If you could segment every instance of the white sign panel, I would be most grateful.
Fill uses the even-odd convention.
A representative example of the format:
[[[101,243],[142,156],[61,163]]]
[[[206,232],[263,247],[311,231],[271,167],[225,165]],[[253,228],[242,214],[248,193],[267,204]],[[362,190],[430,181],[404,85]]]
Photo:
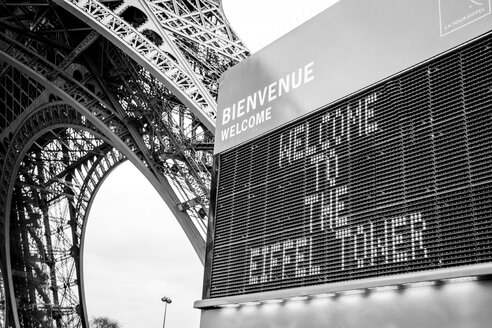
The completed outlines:
[[[369,1],[343,0],[226,72],[223,77],[220,86],[216,127],[215,153],[219,153],[254,138],[328,104],[332,103],[401,71],[431,58],[489,31],[492,27],[490,0],[373,0]]]

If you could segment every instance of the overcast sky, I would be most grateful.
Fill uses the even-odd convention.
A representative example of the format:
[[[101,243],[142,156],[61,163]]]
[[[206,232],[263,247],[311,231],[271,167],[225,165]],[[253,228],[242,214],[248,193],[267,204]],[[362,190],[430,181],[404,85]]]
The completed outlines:
[[[87,227],[84,256],[84,267],[86,298],[89,317],[98,316],[107,316],[119,321],[124,328],[145,328],[162,327],[164,306],[160,299],[164,296],[169,296],[174,302],[168,306],[166,322],[166,328],[199,328],[200,311],[193,309],[193,302],[201,298],[203,271],[203,267],[185,235],[163,201],[150,184],[130,162],[124,162],[104,182],[97,195],[90,213]],[[229,22],[253,53],[326,8],[338,0],[243,0],[222,0]]]

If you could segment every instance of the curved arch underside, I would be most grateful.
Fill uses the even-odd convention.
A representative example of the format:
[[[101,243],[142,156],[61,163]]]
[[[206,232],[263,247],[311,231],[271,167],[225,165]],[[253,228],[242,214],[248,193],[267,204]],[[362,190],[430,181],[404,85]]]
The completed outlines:
[[[81,275],[81,266],[80,257],[83,232],[90,204],[99,185],[110,171],[125,158],[110,146],[105,138],[74,110],[64,103],[37,109],[29,119],[30,123],[15,135],[8,153],[17,152],[19,156],[10,175],[13,187],[7,194],[6,219],[6,269],[9,293],[15,299],[15,303],[6,303],[13,311],[13,321],[19,323],[21,327],[50,326],[53,322],[60,327],[84,326],[86,321]],[[41,118],[44,125],[38,124]]]
[[[247,50],[230,28],[221,10],[219,0],[129,0],[121,1],[73,0],[60,1],[36,0],[28,3],[0,1],[0,260],[3,285],[0,294],[3,298],[0,319],[6,327],[88,327],[84,296],[81,258],[85,223],[94,195],[109,172],[125,159],[130,160],[150,181],[170,208],[203,262],[212,165],[213,132],[218,79],[221,73],[248,55]]]

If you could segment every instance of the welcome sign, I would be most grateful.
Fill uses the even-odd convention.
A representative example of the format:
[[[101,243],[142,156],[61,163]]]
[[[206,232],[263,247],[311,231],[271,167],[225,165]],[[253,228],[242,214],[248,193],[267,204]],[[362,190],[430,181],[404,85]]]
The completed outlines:
[[[268,105],[278,98],[300,87],[314,79],[313,70],[314,63],[312,62],[297,70],[292,72],[287,75],[240,100],[229,107],[224,108],[222,112],[222,129],[219,137],[221,141],[225,141],[249,130],[254,129],[258,126],[266,123],[272,119],[272,107]]]
[[[455,47],[488,31],[492,26],[490,0],[414,0],[410,1],[380,0],[367,1],[345,0],[340,2],[224,73],[220,86],[216,127],[215,155],[261,135],[306,114],[350,95],[390,76]]]

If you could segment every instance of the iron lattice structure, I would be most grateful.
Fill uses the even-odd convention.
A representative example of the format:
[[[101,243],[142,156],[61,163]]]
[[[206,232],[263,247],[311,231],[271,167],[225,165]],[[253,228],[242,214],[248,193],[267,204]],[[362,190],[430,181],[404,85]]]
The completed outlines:
[[[85,305],[82,261],[86,221],[94,196],[107,175],[121,162],[129,160],[150,180],[181,225],[203,263],[205,254],[205,241],[211,176],[218,79],[225,70],[248,56],[248,52],[226,21],[219,0],[48,0],[14,1],[0,0],[0,258],[1,262],[0,297],[0,327],[88,327]]]

